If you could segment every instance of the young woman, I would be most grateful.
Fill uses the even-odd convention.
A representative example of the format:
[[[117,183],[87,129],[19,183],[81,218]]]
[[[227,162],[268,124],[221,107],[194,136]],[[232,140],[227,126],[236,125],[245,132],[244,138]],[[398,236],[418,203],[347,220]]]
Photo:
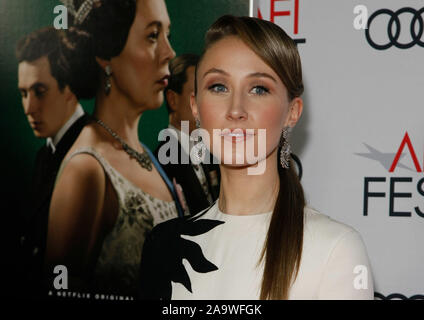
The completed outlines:
[[[294,42],[275,24],[255,18],[224,16],[213,24],[206,35],[206,49],[197,67],[195,96],[191,98],[193,114],[210,136],[211,151],[221,162],[221,185],[219,198],[212,207],[192,217],[168,221],[154,228],[144,245],[141,267],[140,296],[146,299],[373,299],[373,284],[366,250],[359,234],[353,229],[305,206],[304,194],[290,158],[288,131],[295,126],[301,115],[303,106],[301,95],[303,91],[301,61]],[[262,147],[265,151],[254,165],[248,163],[245,151],[237,145],[252,142],[257,153]],[[252,175],[248,170],[261,165],[265,168],[262,174]],[[266,129],[266,139],[260,139],[259,129]],[[224,163],[225,154],[232,156],[233,163]],[[234,158],[242,159],[244,163],[234,164]],[[255,129],[251,135],[247,129]]]
[[[67,267],[69,289],[87,290],[92,289],[96,293],[108,293],[131,295],[135,293],[142,247],[146,233],[156,224],[178,216],[178,207],[172,185],[164,175],[150,151],[139,142],[138,131],[139,119],[144,111],[158,108],[163,103],[163,94],[169,74],[168,63],[175,55],[168,40],[170,29],[170,23],[164,0],[92,0],[86,1],[67,1],[70,11],[76,13],[74,28],[68,32],[67,62],[75,71],[76,76],[71,85],[81,98],[96,98],[93,121],[84,128],[62,164],[55,187],[51,203],[48,230],[46,276],[54,279],[54,266],[63,265]]]

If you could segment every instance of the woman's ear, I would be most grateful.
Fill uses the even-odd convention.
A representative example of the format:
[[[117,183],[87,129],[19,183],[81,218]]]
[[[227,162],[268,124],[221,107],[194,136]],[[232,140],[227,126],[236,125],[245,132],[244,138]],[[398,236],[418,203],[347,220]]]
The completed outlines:
[[[111,61],[110,60],[106,60],[98,57],[95,57],[96,61],[103,70],[105,70],[106,66],[110,65]]]
[[[198,108],[196,98],[194,94],[194,92],[192,92],[190,98],[190,104],[193,116],[196,119],[198,119]]]
[[[294,127],[300,118],[303,110],[303,102],[302,98],[298,97],[296,97],[290,102],[289,111],[288,117],[285,126],[289,126],[292,128]]]

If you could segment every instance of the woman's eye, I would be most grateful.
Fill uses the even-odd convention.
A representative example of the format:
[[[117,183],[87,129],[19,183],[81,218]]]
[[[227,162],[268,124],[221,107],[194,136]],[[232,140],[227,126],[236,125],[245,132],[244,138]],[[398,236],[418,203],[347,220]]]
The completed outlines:
[[[155,41],[157,40],[159,36],[159,32],[157,31],[150,33],[148,37],[149,39]]]
[[[214,84],[212,85],[208,88],[208,89],[213,92],[220,93],[226,92],[227,88],[224,85],[220,84]]]
[[[264,95],[270,92],[269,91],[267,88],[266,88],[262,86],[254,86],[256,87],[252,88],[251,92],[254,94],[259,95]]]

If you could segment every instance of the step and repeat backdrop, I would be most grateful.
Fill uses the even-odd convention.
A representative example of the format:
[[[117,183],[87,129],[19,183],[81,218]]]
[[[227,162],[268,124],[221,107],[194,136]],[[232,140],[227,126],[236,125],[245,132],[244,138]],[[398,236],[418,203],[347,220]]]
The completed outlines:
[[[371,263],[377,299],[424,299],[424,41],[424,2],[419,0],[165,0],[172,23],[172,45],[177,53],[201,53],[204,34],[210,24],[223,14],[248,15],[270,20],[283,28],[297,42],[303,65],[305,90],[304,97],[304,112],[292,135],[292,145],[303,166],[302,181],[309,205],[335,219],[350,225],[360,232],[366,245]],[[25,191],[30,180],[36,151],[44,142],[34,137],[23,113],[17,83],[17,64],[14,54],[15,43],[24,34],[53,23],[55,17],[54,8],[61,3],[56,0],[18,1],[13,0],[0,0],[1,51],[0,58],[2,111],[0,126],[4,191],[2,205],[16,204],[25,199]],[[8,258],[2,260],[12,289],[13,285],[16,250],[20,217],[8,209],[2,220],[7,229],[2,234],[1,244],[6,247],[3,251]],[[157,145],[157,133],[167,125],[167,109],[163,105],[160,109],[145,114],[141,121],[140,138],[153,150]],[[92,102],[84,100],[83,105],[88,111],[92,110]]]
[[[304,113],[293,133],[292,139],[294,151],[301,159],[303,167],[303,182],[309,205],[339,221],[349,224],[360,232],[365,242],[371,262],[377,299],[424,299],[424,91],[424,1],[366,0],[359,1],[347,0],[252,0],[250,4],[250,15],[271,21],[282,27],[297,43],[303,65],[305,89],[304,100]]]

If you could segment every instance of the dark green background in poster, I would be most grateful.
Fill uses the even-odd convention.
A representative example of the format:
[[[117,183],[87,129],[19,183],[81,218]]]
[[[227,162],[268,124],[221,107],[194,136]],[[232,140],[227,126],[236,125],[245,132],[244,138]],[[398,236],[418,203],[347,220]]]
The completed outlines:
[[[6,268],[2,274],[7,277],[12,291],[5,289],[0,295],[13,292],[14,277],[19,276],[12,273],[15,268],[19,229],[22,224],[18,210],[20,203],[28,201],[27,192],[31,177],[36,151],[43,144],[45,140],[35,138],[28,124],[21,105],[20,96],[17,86],[17,64],[14,54],[15,45],[19,38],[28,33],[42,27],[53,24],[54,17],[53,8],[61,3],[56,0],[0,0],[0,79],[1,115],[0,119],[1,181],[2,188],[1,195],[1,235],[2,251],[1,266]],[[210,24],[223,14],[247,15],[249,0],[167,0],[166,2],[172,25],[171,31],[172,35],[171,43],[177,55],[188,52],[201,53],[204,34]],[[141,140],[153,149],[157,146],[157,133],[168,125],[167,109],[163,105],[160,109],[146,112],[142,117],[139,130]],[[91,111],[93,107],[93,101],[83,101],[82,104],[87,111]],[[3,283],[5,288],[9,287]]]

